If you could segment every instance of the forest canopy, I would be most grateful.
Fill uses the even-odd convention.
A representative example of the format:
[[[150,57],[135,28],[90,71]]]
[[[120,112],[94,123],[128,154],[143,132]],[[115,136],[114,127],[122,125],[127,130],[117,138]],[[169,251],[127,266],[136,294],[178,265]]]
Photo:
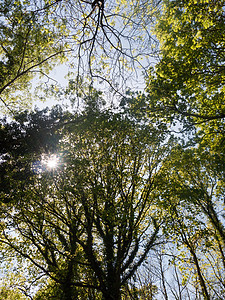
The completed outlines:
[[[172,299],[223,299],[225,292],[225,216],[224,207],[225,203],[224,74],[224,62],[225,2],[220,0],[183,1],[175,0],[108,1],[68,0],[11,1],[5,0],[0,3],[0,99],[1,103],[0,138],[0,240],[1,254],[0,299],[115,300]],[[53,103],[50,108],[31,108],[39,97]],[[60,77],[54,78],[54,71],[62,72],[67,68],[66,86]]]

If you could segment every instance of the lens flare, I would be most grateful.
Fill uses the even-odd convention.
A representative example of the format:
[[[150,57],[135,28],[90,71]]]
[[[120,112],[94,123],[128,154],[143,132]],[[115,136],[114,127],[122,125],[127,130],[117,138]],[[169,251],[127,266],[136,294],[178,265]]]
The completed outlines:
[[[46,164],[49,169],[53,169],[57,167],[58,163],[58,159],[56,155],[54,155],[50,157],[46,162]]]
[[[42,158],[42,165],[46,167],[44,168],[50,169],[54,169],[58,167],[59,161],[59,157],[55,154],[53,154],[49,156],[43,155]]]

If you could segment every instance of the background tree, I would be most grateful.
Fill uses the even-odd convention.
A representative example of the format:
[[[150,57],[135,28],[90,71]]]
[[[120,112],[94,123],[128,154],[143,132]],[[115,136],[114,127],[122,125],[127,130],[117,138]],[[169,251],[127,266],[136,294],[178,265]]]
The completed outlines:
[[[1,73],[0,80],[0,98],[2,105],[10,111],[14,111],[23,109],[30,105],[31,99],[35,98],[31,94],[31,80],[38,75],[43,75],[48,76],[49,71],[53,68],[57,61],[60,61],[67,50],[65,44],[60,37],[64,31],[63,23],[59,20],[54,24],[49,24],[49,19],[48,15],[49,11],[48,5],[43,4],[46,9],[40,10],[35,6],[35,2],[13,1],[6,0],[1,2],[0,7],[0,14],[1,18],[0,29],[1,40],[0,47],[0,69]]]
[[[191,292],[193,287],[199,290],[198,293],[205,299],[210,299],[213,297],[223,298],[224,288],[224,276],[222,275],[224,271],[224,204],[224,166],[215,164],[216,157],[211,155],[210,151],[203,151],[202,147],[184,149],[181,147],[173,149],[172,154],[164,164],[161,170],[160,184],[161,190],[158,195],[158,209],[161,205],[163,210],[159,210],[159,214],[167,214],[168,218],[165,227],[164,232],[167,237],[172,240],[179,252],[174,259],[174,263],[182,269],[182,288],[187,282]],[[188,273],[186,277],[184,275],[186,269]]]
[[[149,94],[149,99],[150,111],[166,120],[178,120],[185,121],[186,125],[203,123],[204,128],[211,133],[211,136],[220,135],[220,139],[224,130],[224,119],[225,115],[224,100],[224,9],[224,1],[169,1],[165,0],[163,3],[163,8],[158,18],[155,32],[160,42],[160,46],[161,52],[159,61],[154,68],[149,70],[149,76],[147,80],[147,90]]]

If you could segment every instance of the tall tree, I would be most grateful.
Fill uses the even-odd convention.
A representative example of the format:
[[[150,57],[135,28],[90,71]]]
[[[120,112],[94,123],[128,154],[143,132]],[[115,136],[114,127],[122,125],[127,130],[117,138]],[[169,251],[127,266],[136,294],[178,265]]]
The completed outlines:
[[[224,164],[219,166],[216,162],[216,156],[202,148],[184,149],[179,146],[172,151],[172,155],[166,159],[162,168],[162,173],[159,178],[160,182],[160,191],[158,195],[158,210],[159,215],[166,214],[168,218],[165,224],[164,232],[169,239],[172,239],[176,249],[180,251],[174,258],[175,265],[180,267],[184,276],[186,269],[188,274],[182,278],[182,285],[188,282],[188,286],[192,285],[200,289],[200,293],[204,299],[210,299],[215,296],[222,299],[224,291],[224,242],[224,189]]]
[[[58,168],[41,170],[33,177],[31,183],[27,180],[21,184],[17,180],[17,192],[13,191],[7,195],[11,201],[11,206],[1,212],[4,217],[1,242],[28,260],[43,273],[57,283],[61,294],[60,299],[77,299],[82,292],[81,288],[99,291],[104,299],[121,299],[122,287],[126,285],[146,258],[151,248],[159,242],[158,236],[161,220],[156,221],[154,217],[154,209],[152,205],[152,193],[157,187],[154,181],[155,176],[159,169],[165,150],[162,144],[163,136],[154,128],[133,122],[119,114],[115,114],[108,111],[102,113],[97,109],[93,109],[69,121],[62,131],[61,144],[55,152],[58,156],[59,162]],[[10,234],[9,228],[13,229],[13,235]]]

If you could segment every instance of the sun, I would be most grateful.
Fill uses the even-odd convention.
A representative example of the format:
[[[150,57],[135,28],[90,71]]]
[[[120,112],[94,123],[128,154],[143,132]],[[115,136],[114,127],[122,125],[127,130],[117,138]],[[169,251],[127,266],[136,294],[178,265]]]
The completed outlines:
[[[58,165],[59,160],[57,156],[58,155],[53,154],[55,155],[52,155],[48,157],[44,157],[44,159],[42,159],[42,160],[44,164],[49,169],[55,169]]]
[[[47,162],[47,167],[51,169],[56,168],[58,163],[58,161],[57,157],[52,157],[48,159]]]

